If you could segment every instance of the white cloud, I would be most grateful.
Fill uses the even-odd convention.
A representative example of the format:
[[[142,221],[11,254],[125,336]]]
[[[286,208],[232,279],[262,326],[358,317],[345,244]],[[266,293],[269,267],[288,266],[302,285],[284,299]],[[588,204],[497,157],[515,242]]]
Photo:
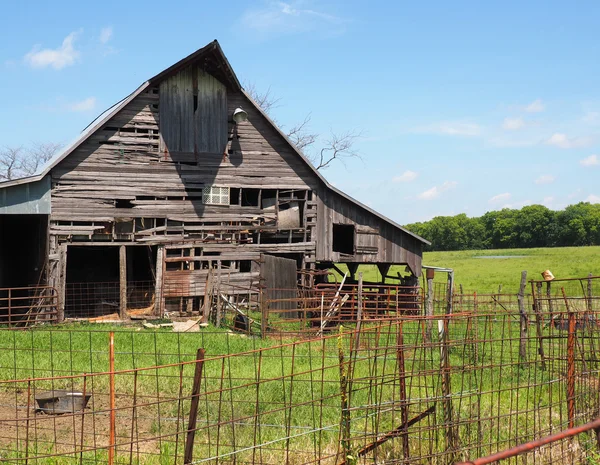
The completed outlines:
[[[545,207],[551,208],[555,199],[555,198],[551,196],[547,196],[546,198],[545,196],[542,202],[542,205],[547,206]]]
[[[112,37],[113,33],[113,28],[109,26],[110,27],[106,27],[101,30],[99,39],[100,43],[105,44],[109,42]]]
[[[510,199],[511,198],[511,194],[509,193],[504,193],[496,195],[489,199],[488,203],[495,203],[504,202]]]
[[[579,196],[580,196],[583,191],[580,187],[566,197],[571,200]]]
[[[240,20],[243,27],[265,35],[290,34],[313,31],[320,28],[330,34],[338,34],[344,31],[344,27],[349,21],[340,17],[310,8],[302,7],[306,5],[306,1],[297,0],[288,2],[274,1],[269,1],[266,6],[246,10]]]
[[[584,147],[590,144],[591,140],[588,138],[572,138],[563,133],[554,133],[551,137],[546,140],[546,144],[555,146],[560,148],[567,149],[571,148]]]
[[[401,175],[393,177],[392,181],[396,183],[403,182],[410,182],[414,180],[418,177],[418,173],[415,172],[410,170],[404,171]]]
[[[545,107],[545,106],[541,99],[537,99],[525,106],[524,111],[530,113],[536,113],[544,111]]]
[[[585,200],[585,201],[593,204],[597,204],[600,203],[600,196],[594,195],[589,195]]]
[[[456,187],[458,183],[455,181],[446,181],[440,186],[435,186],[419,194],[417,198],[424,200],[431,200],[437,198],[441,193]]]
[[[503,129],[508,130],[517,130],[522,129],[525,125],[524,119],[519,117],[517,118],[505,118],[502,125]]]
[[[591,166],[595,166],[600,165],[600,159],[597,154],[593,154],[579,161],[580,165],[588,167]]]
[[[556,178],[552,175],[541,175],[535,181],[534,180],[535,184],[549,184],[554,182]]]
[[[474,137],[480,135],[482,131],[481,126],[475,123],[458,121],[446,121],[424,126],[413,128],[411,132],[418,133],[443,135],[469,137]]]
[[[63,41],[61,46],[55,49],[42,49],[38,44],[28,53],[24,57],[25,62],[34,68],[44,68],[50,66],[57,70],[73,65],[79,59],[80,53],[73,47],[78,32],[71,32]]]
[[[530,200],[523,200],[525,201],[520,201],[512,203],[508,203],[503,205],[502,208],[516,209],[520,209],[526,206],[532,205],[534,203]]]
[[[96,105],[96,97],[90,97],[78,102],[74,102],[66,105],[67,109],[72,112],[85,112],[90,111],[94,109]]]

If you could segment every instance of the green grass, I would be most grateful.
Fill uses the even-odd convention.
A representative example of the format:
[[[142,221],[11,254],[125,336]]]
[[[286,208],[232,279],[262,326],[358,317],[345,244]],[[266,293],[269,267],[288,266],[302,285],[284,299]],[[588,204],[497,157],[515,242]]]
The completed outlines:
[[[503,292],[517,293],[522,271],[528,271],[528,279],[541,279],[541,272],[549,268],[556,278],[584,277],[591,273],[595,275],[600,275],[600,246],[588,247],[543,248],[523,249],[481,250],[441,252],[424,252],[423,265],[445,267],[455,269],[455,281],[457,285],[462,284],[465,291],[471,292],[476,291],[481,294],[498,292],[498,288],[501,284]],[[363,272],[365,280],[379,281],[382,277],[375,266],[361,266],[358,270]],[[404,267],[393,267],[388,274],[395,275],[399,271],[404,273]],[[483,256],[503,256],[515,258],[499,258],[493,259],[477,258]],[[445,274],[437,275],[436,280],[445,280]]]
[[[116,369],[124,369],[190,360],[198,347],[206,347],[208,359],[221,354],[245,352],[262,347],[272,347],[260,357],[256,354],[205,362],[198,426],[214,425],[199,432],[196,443],[196,458],[215,456],[216,424],[235,418],[250,418],[220,427],[221,455],[233,451],[231,445],[234,437],[238,449],[278,439],[287,435],[284,426],[289,418],[292,436],[320,425],[333,425],[332,430],[291,439],[291,448],[296,451],[289,463],[308,461],[316,440],[321,441],[320,449],[336,452],[340,416],[340,390],[337,337],[278,347],[279,342],[289,343],[292,339],[274,340],[244,337],[213,328],[199,333],[177,334],[164,330],[140,330],[108,327],[115,330]],[[463,420],[458,432],[462,446],[475,448],[463,453],[459,459],[472,458],[491,450],[486,444],[513,445],[517,435],[522,441],[533,438],[537,430],[562,420],[565,413],[563,371],[564,339],[547,339],[546,354],[556,359],[545,371],[538,369],[536,340],[533,333],[527,344],[528,364],[518,364],[518,320],[498,313],[498,317],[458,318],[449,327],[449,352],[454,421]],[[66,331],[71,327],[0,332],[0,379],[28,376],[58,375],[61,370],[79,372],[105,371],[108,366],[108,336],[99,325],[77,325],[75,331]],[[353,411],[352,431],[358,435],[368,431],[386,432],[398,426],[399,410],[377,412],[377,406],[398,398],[398,367],[395,331],[370,332],[362,336],[362,351],[358,353],[353,380],[352,406],[372,406]],[[407,377],[407,396],[411,399],[410,416],[414,416],[436,403],[436,413],[420,426],[437,425],[436,430],[423,430],[411,439],[412,456],[427,453],[428,443],[441,454],[444,449],[444,410],[440,395],[440,349],[434,345],[423,344],[423,325],[417,321],[409,321],[403,327]],[[178,368],[168,368],[161,372],[158,389],[162,396],[177,397],[179,386]],[[144,456],[143,465],[173,463],[174,442],[153,445],[154,457]],[[148,432],[166,434],[173,431],[176,424],[164,422],[158,427],[156,407],[142,407],[138,414],[156,419],[140,426]],[[130,402],[133,391],[132,377],[117,378],[118,402]],[[158,387],[153,375],[139,378],[138,395],[155,396]],[[578,409],[589,411],[581,402],[594,402],[598,395],[583,383],[577,389]],[[107,391],[107,377],[96,379],[93,389],[98,402]],[[161,417],[176,417],[179,405],[174,402],[161,406]],[[597,338],[578,341],[586,352],[598,353]],[[394,441],[381,448],[392,457],[399,457],[400,441]],[[272,462],[282,458],[282,451],[262,450],[264,461]],[[193,368],[191,364],[185,371],[183,393],[190,393]],[[255,438],[254,417],[257,398],[262,426]],[[238,461],[253,461],[252,450],[236,454]],[[259,364],[262,383],[258,393],[255,386]],[[346,335],[342,346],[347,358],[349,339]],[[599,363],[588,361],[588,368],[597,372]],[[42,390],[52,386],[46,382],[36,384]],[[296,407],[277,409],[290,403],[290,395]],[[129,435],[129,428],[121,426],[117,431]],[[180,406],[184,412],[189,412],[189,401]],[[543,328],[545,336],[552,336],[552,328]],[[48,460],[38,464],[70,463]],[[235,387],[221,396],[219,389]],[[474,417],[483,418],[478,424],[469,422]],[[119,454],[120,463],[125,463],[126,454]],[[272,447],[285,447],[285,440]],[[225,373],[225,384],[221,383],[222,369]],[[20,400],[27,390],[23,384]],[[595,352],[588,349],[589,344],[595,345]],[[373,382],[373,376],[386,382]],[[502,416],[502,427],[495,420]],[[180,436],[179,453],[183,444]]]

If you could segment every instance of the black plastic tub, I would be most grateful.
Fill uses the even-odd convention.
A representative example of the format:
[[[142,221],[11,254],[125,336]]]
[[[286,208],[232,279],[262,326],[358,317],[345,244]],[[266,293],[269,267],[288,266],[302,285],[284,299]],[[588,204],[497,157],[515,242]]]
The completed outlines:
[[[35,396],[35,399],[38,405],[36,412],[42,412],[48,414],[59,414],[72,413],[84,410],[92,394],[87,394],[84,396],[82,392],[63,390],[54,390],[41,393]]]

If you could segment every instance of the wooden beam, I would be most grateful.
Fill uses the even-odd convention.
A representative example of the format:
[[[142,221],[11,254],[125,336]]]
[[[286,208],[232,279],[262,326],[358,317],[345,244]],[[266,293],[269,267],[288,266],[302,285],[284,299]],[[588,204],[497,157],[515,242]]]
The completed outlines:
[[[57,318],[58,322],[64,321],[65,315],[66,282],[67,252],[67,245],[62,243],[59,247],[58,276],[57,285],[57,290],[59,297],[58,301]]]
[[[163,245],[159,245],[157,249],[156,267],[155,280],[155,303],[154,314],[157,316],[162,316],[163,312],[163,281],[165,261],[164,262],[165,253],[165,249]]]
[[[119,265],[120,287],[120,318],[124,320],[127,316],[127,274],[126,251],[126,246],[122,245],[119,248]]]

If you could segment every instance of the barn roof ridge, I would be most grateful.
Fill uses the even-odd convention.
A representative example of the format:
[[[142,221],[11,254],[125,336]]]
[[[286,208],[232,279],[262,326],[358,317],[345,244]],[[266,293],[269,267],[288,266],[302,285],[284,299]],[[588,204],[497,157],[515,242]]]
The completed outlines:
[[[329,190],[353,203],[361,208],[425,244],[429,246],[430,242],[405,228],[389,218],[355,199],[331,184],[325,178],[314,166],[302,152],[287,136],[248,93],[244,90],[217,40],[216,39],[170,66],[141,84],[137,89],[99,115],[81,132],[77,138],[40,168],[38,173],[26,177],[8,181],[0,182],[0,189],[22,184],[26,184],[39,181],[47,175],[56,165],[62,161],[136,97],[149,87],[156,84],[171,75],[176,73],[190,64],[203,58],[208,59],[211,54],[220,61],[219,76],[214,76],[225,80],[227,85],[242,93],[281,136],[325,186]]]

